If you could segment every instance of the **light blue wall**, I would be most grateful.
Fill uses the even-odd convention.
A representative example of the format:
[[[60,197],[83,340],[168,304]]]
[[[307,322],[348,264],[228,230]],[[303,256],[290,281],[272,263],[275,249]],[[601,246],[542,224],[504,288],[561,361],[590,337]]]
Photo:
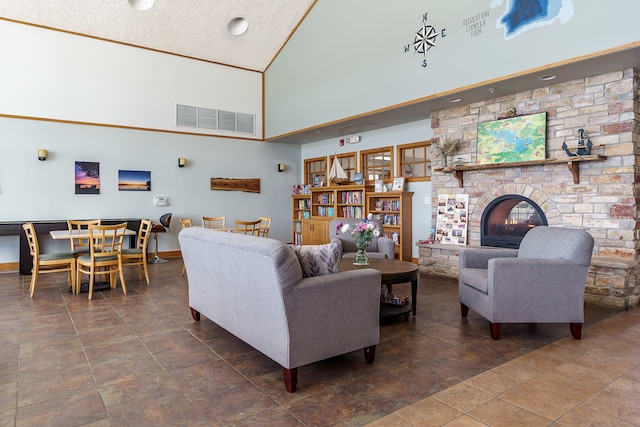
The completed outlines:
[[[496,28],[496,23],[512,0],[467,0],[445,1],[405,0],[398,2],[383,0],[323,0],[317,2],[305,20],[266,72],[265,121],[268,138],[443,93],[481,82],[496,79],[637,42],[640,38],[640,26],[636,23],[640,11],[640,2],[633,0],[617,0],[606,4],[595,1],[561,0],[573,15],[563,23],[560,19],[506,39],[504,28]],[[404,48],[413,43],[415,34],[422,26],[425,13],[427,17],[425,24],[433,26],[437,33],[434,46],[423,55]],[[468,19],[483,15],[480,35],[470,31]],[[548,2],[556,5],[560,0]]]
[[[361,142],[356,144],[346,144],[341,147],[338,139],[325,140],[303,145],[301,153],[301,161],[306,158],[311,158],[356,151],[357,152],[370,149],[388,146],[394,146],[394,154],[398,145],[429,140],[432,136],[430,120],[424,120],[358,134],[361,138]],[[410,182],[405,185],[405,190],[414,192],[412,200],[412,256],[418,259],[418,249],[415,245],[416,240],[426,239],[432,222],[431,188],[431,182]],[[397,171],[397,157],[395,166]],[[299,179],[302,181],[302,174]],[[359,154],[357,158],[359,163]]]
[[[200,225],[200,217],[226,215],[231,225],[235,219],[251,220],[263,216],[274,217],[270,237],[286,241],[291,241],[291,186],[299,180],[300,146],[252,141],[78,125],[40,121],[0,118],[0,221],[87,218],[141,217],[156,220],[165,212],[173,212],[171,233],[159,237],[160,251],[174,251],[179,249],[177,238],[180,217],[189,217]],[[101,188],[99,195],[76,195],[74,187],[74,161],[100,162]],[[118,191],[117,178],[119,169],[151,171],[151,192],[134,192]],[[232,178],[261,178],[260,194],[236,191],[211,191],[210,179],[215,177]],[[0,263],[16,262],[18,258],[18,237],[0,237]],[[153,195],[169,195],[170,205],[166,207],[153,206]],[[37,160],[37,148],[47,148],[50,157],[44,162]],[[43,250],[64,250],[62,245],[50,246],[51,242],[43,241]],[[177,157],[189,159],[186,168],[177,168]],[[287,171],[277,173],[277,163],[286,163]]]

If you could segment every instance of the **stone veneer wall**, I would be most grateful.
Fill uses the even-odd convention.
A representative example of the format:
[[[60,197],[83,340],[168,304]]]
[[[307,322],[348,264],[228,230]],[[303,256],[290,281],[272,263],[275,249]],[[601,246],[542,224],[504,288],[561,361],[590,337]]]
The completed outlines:
[[[530,198],[542,208],[551,226],[583,228],[595,238],[594,257],[587,284],[585,299],[591,302],[625,309],[638,305],[640,291],[638,261],[640,242],[638,183],[640,128],[638,120],[640,74],[631,68],[622,71],[586,78],[434,112],[431,116],[433,139],[460,139],[459,152],[452,157],[466,157],[467,163],[476,164],[477,123],[494,120],[506,115],[507,109],[515,107],[518,114],[547,113],[547,158],[566,158],[561,146],[565,141],[569,147],[578,145],[578,129],[584,129],[585,135],[595,146],[591,153],[607,156],[606,160],[580,162],[580,182],[576,185],[566,163],[470,171],[464,171],[464,187],[460,188],[453,174],[435,170],[432,178],[433,206],[437,205],[437,194],[469,193],[468,243],[473,246],[480,244],[480,221],[483,209],[493,198],[506,194],[518,194]],[[462,248],[453,245],[420,245],[420,269],[429,273],[457,276],[457,251]],[[433,168],[442,167],[441,158],[435,158]]]

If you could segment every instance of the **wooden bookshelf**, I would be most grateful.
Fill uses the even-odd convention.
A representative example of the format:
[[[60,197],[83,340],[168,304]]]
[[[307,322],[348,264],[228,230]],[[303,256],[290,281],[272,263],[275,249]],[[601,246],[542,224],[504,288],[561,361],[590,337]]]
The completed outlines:
[[[383,225],[383,231],[385,236],[393,239],[396,243],[395,247],[396,257],[401,260],[407,261],[411,261],[412,253],[412,200],[413,192],[397,191],[391,191],[387,192],[375,192],[367,193],[366,197],[367,213],[373,214],[374,219],[379,220]]]
[[[383,224],[384,233],[397,241],[396,248],[396,256],[403,260],[411,260],[412,248],[412,237],[411,233],[412,215],[411,200],[413,193],[396,191],[374,193],[371,188],[363,185],[343,185],[327,187],[313,187],[309,189],[309,194],[292,194],[293,243],[309,245],[329,243],[328,223],[333,219],[346,218],[364,218],[370,213],[377,217]],[[386,203],[388,207],[393,204],[393,209],[376,209],[376,204]]]

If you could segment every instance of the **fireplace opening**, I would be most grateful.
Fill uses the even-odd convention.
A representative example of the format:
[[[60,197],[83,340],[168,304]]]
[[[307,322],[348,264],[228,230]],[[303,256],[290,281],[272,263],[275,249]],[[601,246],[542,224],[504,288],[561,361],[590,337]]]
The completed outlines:
[[[519,248],[520,243],[525,234],[532,228],[539,225],[548,225],[546,217],[540,207],[534,202],[525,196],[513,195],[504,195],[497,198],[490,202],[483,212],[481,220],[481,246],[489,246],[511,248]]]

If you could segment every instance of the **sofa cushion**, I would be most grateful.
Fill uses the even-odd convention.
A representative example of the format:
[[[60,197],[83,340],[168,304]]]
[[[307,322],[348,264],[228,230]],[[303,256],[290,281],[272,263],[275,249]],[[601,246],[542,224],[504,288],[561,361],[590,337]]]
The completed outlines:
[[[294,251],[298,257],[304,277],[312,277],[327,274],[339,272],[339,266],[340,250],[338,245],[334,243],[320,245],[299,245],[293,246]]]

